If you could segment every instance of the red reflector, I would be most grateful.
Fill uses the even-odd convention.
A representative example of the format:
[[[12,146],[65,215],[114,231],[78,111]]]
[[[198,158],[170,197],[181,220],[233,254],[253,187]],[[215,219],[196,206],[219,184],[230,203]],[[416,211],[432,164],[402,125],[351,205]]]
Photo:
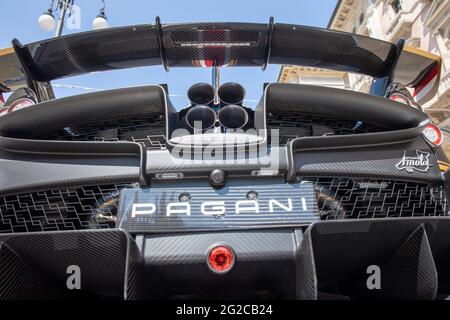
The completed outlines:
[[[214,247],[209,251],[207,259],[207,263],[209,267],[213,272],[218,273],[224,273],[229,271],[233,267],[235,259],[233,251],[228,247],[223,245],[219,245]]]

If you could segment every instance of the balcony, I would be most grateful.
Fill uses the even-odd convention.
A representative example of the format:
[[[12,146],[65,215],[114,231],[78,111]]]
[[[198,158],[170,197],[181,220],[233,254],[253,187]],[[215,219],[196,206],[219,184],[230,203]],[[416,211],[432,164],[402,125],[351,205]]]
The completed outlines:
[[[398,12],[387,31],[387,40],[392,42],[396,42],[401,38],[409,38],[411,31],[412,25],[417,16],[420,13],[415,11],[418,9],[419,2],[415,2],[411,8],[407,9],[402,9]]]

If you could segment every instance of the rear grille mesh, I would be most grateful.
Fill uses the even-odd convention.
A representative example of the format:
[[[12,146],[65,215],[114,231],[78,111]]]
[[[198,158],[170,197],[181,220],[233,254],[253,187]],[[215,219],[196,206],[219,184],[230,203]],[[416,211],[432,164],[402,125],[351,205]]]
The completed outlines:
[[[271,129],[278,129],[280,145],[285,145],[288,141],[298,137],[304,137],[330,135],[342,135],[368,133],[387,131],[391,130],[389,128],[368,123],[364,123],[359,121],[333,118],[325,117],[320,115],[310,114],[304,114],[292,112],[278,112],[269,112],[267,119],[267,125],[269,136]]]
[[[377,218],[406,217],[445,216],[447,206],[444,188],[439,186],[409,182],[378,180],[354,180],[346,178],[302,178],[314,182],[318,201],[318,209],[323,220]]]
[[[115,227],[119,194],[121,189],[137,187],[137,183],[132,182],[105,185],[55,189],[0,197],[0,233],[52,231],[111,228]],[[445,216],[447,205],[443,187],[411,182],[341,178],[303,177],[302,180],[312,181],[315,185],[319,213],[322,220],[409,217]]]
[[[146,116],[129,117],[122,119],[113,119],[94,122],[78,127],[69,126],[52,131],[43,136],[34,138],[46,140],[81,141],[129,141],[143,144],[147,149],[160,149],[164,148],[166,144],[165,137],[165,124],[160,114],[150,114]]]
[[[136,183],[129,183],[94,186],[87,186],[75,188],[66,188],[43,191],[0,197],[0,233],[52,231],[110,228],[115,226],[115,222],[120,189],[127,187],[135,187]]]

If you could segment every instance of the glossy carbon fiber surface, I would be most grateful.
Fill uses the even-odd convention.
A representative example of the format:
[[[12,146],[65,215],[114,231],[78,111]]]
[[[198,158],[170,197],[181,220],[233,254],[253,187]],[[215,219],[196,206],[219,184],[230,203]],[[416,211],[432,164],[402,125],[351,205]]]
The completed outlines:
[[[157,16],[155,25],[140,25],[114,28],[74,34],[38,42],[23,46],[17,40],[13,41],[16,52],[32,78],[39,81],[47,81],[62,77],[97,71],[111,70],[139,66],[162,65],[166,68],[182,66],[210,66],[215,65],[236,66],[262,66],[264,70],[266,63],[304,65],[367,74],[371,76],[380,77],[387,76],[391,71],[395,60],[397,62],[393,80],[406,84],[416,84],[437,63],[434,59],[405,50],[401,53],[399,59],[395,59],[396,45],[359,35],[298,25],[274,23],[272,17],[269,24],[243,23],[197,23],[161,25]]]
[[[349,144],[339,145],[340,138],[345,136],[335,137],[327,137],[330,141],[324,141],[325,137],[300,138],[292,142],[296,144],[296,150],[293,154],[293,165],[290,169],[295,170],[294,174],[306,176],[310,175],[329,176],[338,176],[371,177],[384,179],[403,180],[413,180],[426,181],[432,183],[442,183],[442,175],[435,157],[431,157],[431,151],[426,143],[422,138],[418,138],[411,141],[400,143],[401,142],[393,143],[385,142],[385,145],[357,145],[358,140],[356,138],[364,135],[358,135],[353,137]],[[419,151],[424,151],[428,156],[428,166],[422,170],[400,170],[398,165],[404,157],[416,158]]]
[[[95,184],[99,185],[117,182],[132,181],[140,181],[140,162],[142,158],[138,144],[122,142],[115,143],[107,142],[68,142],[24,140],[4,138],[0,137],[0,164],[2,168],[0,176],[0,195],[16,194],[26,191],[45,190],[67,186],[91,185]]]
[[[400,103],[383,98],[352,91],[318,86],[284,83],[273,83],[266,87],[265,100],[267,114],[271,112],[297,112],[301,114],[314,115],[333,118],[339,118],[349,120],[365,122],[388,128],[392,130],[397,130],[415,127],[424,121],[428,121],[428,116],[423,112],[419,110]]]
[[[0,300],[26,300],[38,297],[47,297],[56,298],[56,291],[49,285],[47,280],[26,263],[17,253],[4,242],[0,242]],[[10,272],[12,268],[15,272]]]
[[[90,93],[74,96],[66,97],[45,102],[6,115],[0,118],[0,136],[19,138],[32,138],[46,135],[56,130],[63,130],[67,128],[68,134],[76,135],[77,128],[92,123],[109,120],[114,121],[120,120],[125,114],[129,117],[146,117],[153,114],[162,117],[163,122],[166,112],[166,95],[163,88],[157,85],[124,88]]]
[[[345,221],[333,223],[321,222],[313,225],[305,232],[299,255],[302,268],[298,278],[299,297],[309,299],[319,299],[322,293],[331,293],[349,298],[353,296],[392,299],[434,299],[438,293],[446,295],[450,290],[449,272],[450,260],[443,248],[450,246],[448,234],[450,225],[448,218],[438,219],[410,219]],[[379,267],[381,271],[381,290],[370,290],[366,284],[369,266]]]
[[[293,257],[298,248],[297,237],[301,237],[301,231],[279,229],[275,230],[248,231],[217,233],[177,234],[165,237],[148,235],[140,239],[147,272],[150,280],[156,286],[157,290],[152,290],[151,294],[157,297],[184,295],[196,297],[213,297],[217,295],[237,294],[238,297],[245,297],[245,292],[249,292],[252,297],[255,291],[263,294],[270,289],[282,297],[295,297],[295,289],[292,280],[295,268]],[[210,247],[219,244],[226,244],[234,250],[236,257],[236,264],[229,273],[219,275],[211,272],[206,264],[206,254]]]
[[[9,235],[1,235],[0,265],[5,271],[0,274],[0,290],[3,299],[18,298],[49,298],[52,291],[45,291],[45,296],[37,296],[52,285],[59,298],[87,297],[146,298],[252,297],[263,296],[267,297],[313,299],[329,298],[350,299],[361,298],[430,299],[447,297],[450,292],[450,260],[448,255],[450,223],[448,218],[429,218],[331,221],[316,223],[305,229],[283,229],[162,235],[158,234],[136,235],[136,243],[125,232],[118,230],[51,232]],[[232,248],[236,259],[233,268],[227,273],[218,275],[210,271],[206,263],[208,249],[217,245],[226,245]],[[71,291],[66,288],[67,266],[78,265],[83,271],[80,291]],[[382,270],[381,289],[372,291],[366,284],[369,267],[377,266]],[[25,278],[14,277],[7,266],[13,266],[18,272],[29,270]],[[23,296],[23,286],[35,288]]]
[[[120,230],[108,230],[98,231],[81,231],[52,232],[6,235],[0,235],[0,241],[11,249],[7,252],[11,258],[12,250],[17,254],[15,259],[9,258],[10,267],[23,268],[33,268],[36,276],[23,279],[12,278],[11,281],[6,281],[11,274],[7,272],[0,274],[0,292],[8,295],[2,298],[19,298],[20,290],[25,287],[35,285],[39,291],[29,292],[30,298],[38,299],[58,298],[84,296],[93,298],[100,296],[131,299],[139,297],[139,279],[142,263],[142,258],[133,239],[126,233]],[[67,284],[69,266],[75,266],[81,270],[80,283],[80,290],[71,290]],[[45,279],[47,286],[56,289],[55,293],[43,291],[43,284],[37,283],[40,278]],[[74,273],[70,270],[69,275]],[[2,263],[6,262],[2,258]],[[40,292],[43,296],[38,295]]]
[[[254,155],[255,162],[240,164],[231,159],[215,162],[185,161],[167,149],[165,140],[182,121],[182,114],[176,113],[167,97],[167,88],[157,85],[104,91],[49,101],[0,117],[0,299],[47,297],[138,298],[222,295],[243,296],[247,293],[289,298],[319,299],[326,295],[348,298],[434,299],[450,296],[450,249],[449,191],[438,164],[435,151],[420,135],[429,118],[420,111],[386,99],[336,89],[288,84],[269,84],[251,122],[257,128],[275,128],[281,127],[281,148],[271,143],[267,154]],[[210,23],[162,25],[158,24],[116,28],[60,37],[23,46],[14,41],[16,52],[33,80],[43,81],[95,71],[161,64],[166,68],[189,66],[264,66],[268,63],[296,64],[356,72],[378,77],[388,76],[393,69],[395,45],[361,36],[294,25],[241,23]],[[218,275],[206,264],[208,249],[220,244],[230,246],[236,259],[230,272]],[[402,67],[413,59],[421,67],[406,73],[402,70],[393,73],[416,84],[425,69],[437,64],[415,55],[405,60],[397,59]],[[81,291],[67,290],[68,269],[71,265],[82,269]],[[383,271],[381,290],[371,291],[367,284],[368,267],[375,266]],[[214,185],[210,173],[222,168],[225,181]],[[190,210],[169,210],[174,203]],[[134,210],[140,204],[147,205],[148,212]],[[214,208],[208,210],[205,201],[213,202]],[[284,211],[273,214],[273,205]],[[259,161],[271,158],[264,166]]]
[[[115,28],[60,37],[56,40],[45,40],[20,47],[19,51],[25,58],[34,79],[40,81],[46,81],[64,76],[80,74],[88,72],[131,67],[141,65],[159,65],[165,63],[168,67],[226,65],[262,66],[267,60],[271,63],[317,65],[318,61],[322,61],[321,67],[330,67],[341,70],[350,70],[371,75],[384,75],[394,49],[393,44],[357,35],[302,26],[279,24],[273,26],[272,39],[268,41],[269,26],[265,24],[237,23],[200,23],[198,24],[174,24],[162,25],[162,41],[159,43],[157,28],[153,25],[143,25]],[[77,61],[76,65],[69,61]]]
[[[66,35],[58,38],[54,41],[48,41],[37,42],[20,49],[20,53],[24,54],[29,63],[37,63],[30,70],[34,79],[39,81],[77,74],[96,71],[116,69],[145,65],[161,65],[161,58],[157,38],[157,33],[154,25],[135,25],[137,26],[112,28],[107,32],[103,30],[83,33],[81,37],[74,35]],[[68,63],[74,60],[78,63]]]

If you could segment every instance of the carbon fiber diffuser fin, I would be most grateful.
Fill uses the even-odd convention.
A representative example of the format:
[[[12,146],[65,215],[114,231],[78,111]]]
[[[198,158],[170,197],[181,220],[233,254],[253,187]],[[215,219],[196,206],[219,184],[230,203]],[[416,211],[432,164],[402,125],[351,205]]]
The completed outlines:
[[[297,296],[302,299],[318,299],[332,295],[353,299],[369,298],[384,299],[435,299],[439,294],[446,297],[449,293],[447,282],[449,270],[448,251],[450,247],[450,238],[448,234],[450,220],[446,219],[402,219],[369,221],[369,220],[329,222],[320,222],[313,225],[305,232],[301,246],[297,268]]]
[[[125,231],[117,230],[93,230],[58,232],[24,233],[18,234],[0,235],[1,246],[0,253],[0,299],[39,299],[54,298],[48,296],[47,288],[51,286],[58,288],[57,297],[63,297],[68,295],[72,297],[111,298],[135,299],[139,297],[140,291],[142,258],[133,239]],[[79,285],[68,286],[68,283],[77,283],[73,281],[78,281]],[[77,276],[80,280],[74,280],[71,275]]]
[[[9,246],[4,242],[0,242],[0,300],[17,300],[40,299],[55,299],[57,296],[56,291],[51,289],[47,280],[29,265]]]

